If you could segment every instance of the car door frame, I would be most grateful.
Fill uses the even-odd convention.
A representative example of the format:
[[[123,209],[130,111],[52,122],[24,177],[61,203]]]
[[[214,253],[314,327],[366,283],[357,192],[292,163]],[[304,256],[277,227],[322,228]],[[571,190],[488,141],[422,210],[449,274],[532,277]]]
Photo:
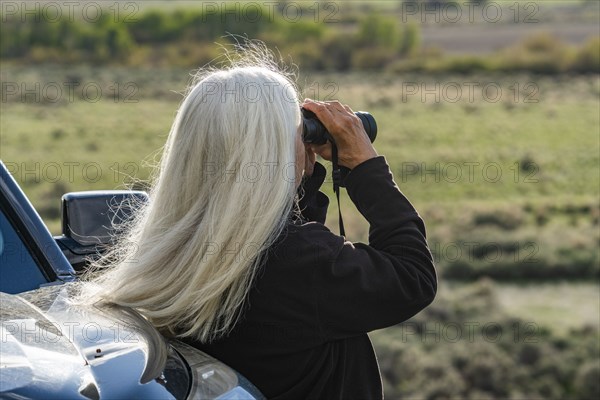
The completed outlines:
[[[36,263],[47,280],[47,284],[58,284],[76,279],[76,273],[66,258],[41,218],[4,163],[0,160],[0,206],[6,217],[30,252]]]

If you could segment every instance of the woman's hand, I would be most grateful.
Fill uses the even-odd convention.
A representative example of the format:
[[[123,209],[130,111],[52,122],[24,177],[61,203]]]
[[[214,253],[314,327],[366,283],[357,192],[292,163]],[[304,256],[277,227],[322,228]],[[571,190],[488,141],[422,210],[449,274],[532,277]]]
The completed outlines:
[[[368,136],[365,131],[361,121],[347,105],[343,105],[338,101],[333,101],[323,102],[306,99],[302,106],[315,114],[321,122],[333,137],[336,143],[338,150],[338,160],[339,164],[348,168],[352,169],[363,162],[367,160],[378,156]],[[330,161],[332,157],[331,144],[329,142],[321,145],[309,144],[304,144],[325,159]]]

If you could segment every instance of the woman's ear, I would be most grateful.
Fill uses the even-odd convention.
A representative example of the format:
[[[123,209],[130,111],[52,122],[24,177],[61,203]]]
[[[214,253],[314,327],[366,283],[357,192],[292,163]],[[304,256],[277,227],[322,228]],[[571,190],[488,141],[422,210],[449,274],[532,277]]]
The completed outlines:
[[[313,173],[314,169],[314,165],[316,161],[316,155],[314,151],[312,149],[311,145],[307,143],[304,143],[305,151],[305,158],[304,175],[307,176],[311,176]]]

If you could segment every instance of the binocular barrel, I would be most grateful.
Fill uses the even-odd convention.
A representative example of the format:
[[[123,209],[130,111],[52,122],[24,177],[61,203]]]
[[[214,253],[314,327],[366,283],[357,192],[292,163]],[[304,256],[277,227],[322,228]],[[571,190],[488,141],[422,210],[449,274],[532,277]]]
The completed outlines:
[[[326,143],[330,135],[326,128],[318,119],[314,113],[306,109],[302,108],[303,141],[307,143],[322,144]],[[354,114],[359,117],[362,123],[366,133],[369,137],[371,142],[374,142],[377,135],[377,125],[373,116],[367,112],[359,111]]]

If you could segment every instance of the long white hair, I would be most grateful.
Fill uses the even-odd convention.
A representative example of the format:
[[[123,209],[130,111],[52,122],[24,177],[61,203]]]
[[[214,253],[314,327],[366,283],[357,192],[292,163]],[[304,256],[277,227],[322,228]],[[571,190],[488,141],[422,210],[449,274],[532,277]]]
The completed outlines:
[[[224,68],[202,70],[188,90],[175,118],[149,193],[150,201],[138,214],[128,232],[107,255],[93,266],[92,285],[95,290],[94,296],[108,302],[137,309],[158,328],[173,335],[208,342],[226,334],[234,327],[258,269],[265,259],[266,251],[283,231],[294,209],[296,190],[295,174],[296,136],[300,121],[298,91],[290,74],[280,69],[272,58],[251,51],[249,55]]]

